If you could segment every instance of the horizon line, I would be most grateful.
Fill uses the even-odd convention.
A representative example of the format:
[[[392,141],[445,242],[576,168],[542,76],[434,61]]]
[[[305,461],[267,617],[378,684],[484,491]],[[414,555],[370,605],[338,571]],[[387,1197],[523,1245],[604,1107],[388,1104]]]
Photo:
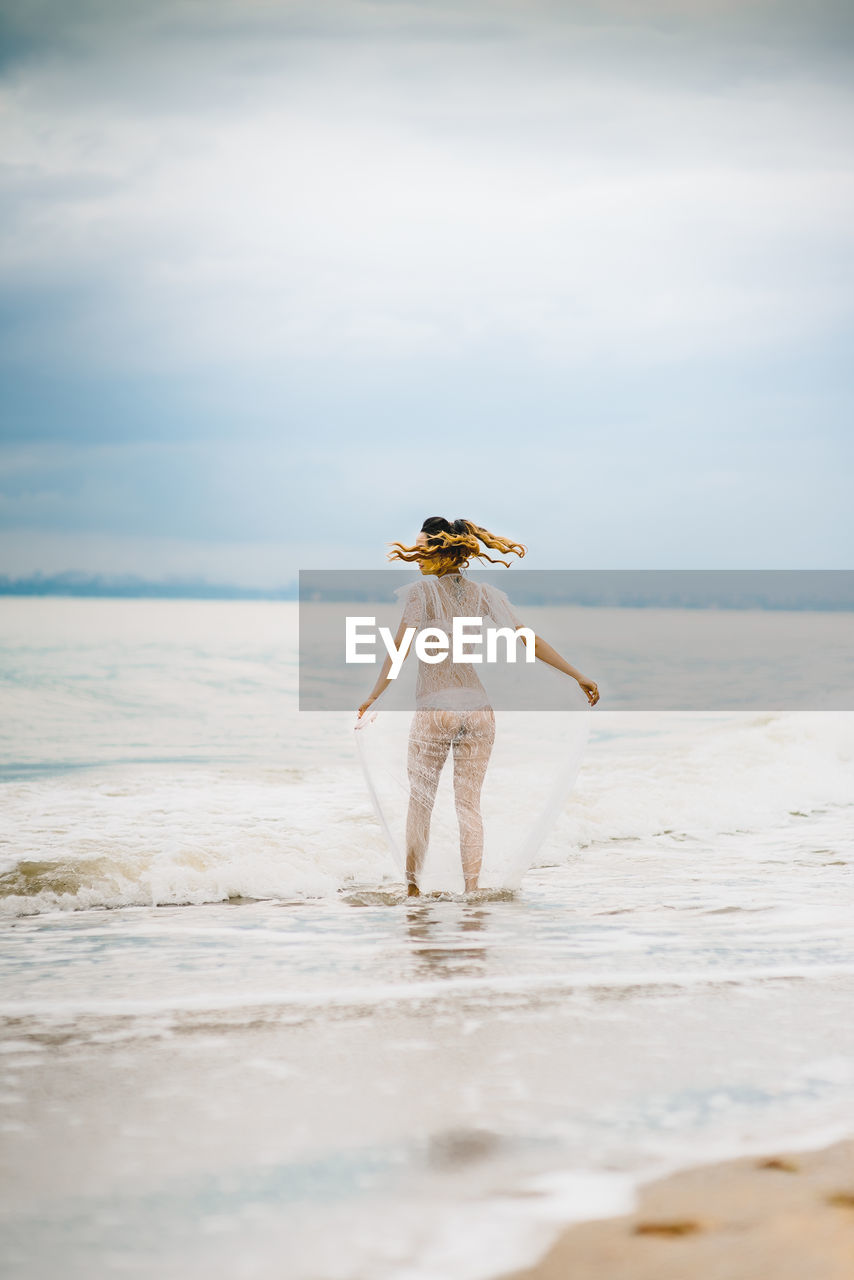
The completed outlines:
[[[78,598],[299,601],[299,585],[295,580],[275,586],[251,586],[225,582],[213,582],[200,578],[146,579],[135,574],[91,574],[77,569],[48,574],[41,571],[18,577],[0,573],[0,597],[65,597]],[[854,605],[850,590],[842,599],[819,595],[772,599],[762,592],[697,600],[670,593],[639,593],[635,587],[630,593],[604,589],[596,591],[573,592],[563,600],[543,595],[540,591],[519,591],[516,604],[593,607],[705,609],[754,609],[765,611],[852,612]],[[342,594],[323,592],[328,598],[349,599],[350,591]],[[366,602],[367,596],[360,592],[352,597],[353,603]],[[851,571],[836,571],[848,576]]]

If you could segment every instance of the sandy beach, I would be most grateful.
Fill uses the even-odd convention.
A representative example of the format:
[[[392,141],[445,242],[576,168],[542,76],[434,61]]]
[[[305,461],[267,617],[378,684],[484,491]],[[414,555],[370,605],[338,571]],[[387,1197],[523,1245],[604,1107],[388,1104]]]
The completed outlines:
[[[536,1266],[504,1275],[501,1280],[673,1280],[801,1280],[850,1280],[854,1275],[854,1141],[847,1141],[813,1152],[776,1152],[763,1158],[750,1157],[687,1170],[648,1185],[642,1191],[634,1214],[570,1227]]]
[[[0,1273],[22,1279],[146,1276],[177,1280],[488,1280],[552,1255],[529,1275],[669,1280],[710,1277],[854,1277],[854,1210],[826,1198],[854,1193],[851,1151],[791,1158],[798,1170],[757,1168],[755,1160],[715,1169],[730,1154],[808,1151],[850,1135],[854,1104],[854,952],[851,933],[853,717],[818,714],[596,715],[578,786],[516,893],[467,898],[450,894],[410,902],[370,803],[348,715],[301,718],[296,706],[298,611],[294,602],[31,600],[9,601],[0,612],[0,662],[7,676],[0,745],[3,808],[0,889]],[[518,791],[496,772],[483,789],[489,828],[504,835],[518,818]],[[646,1192],[638,1218],[624,1219],[645,1179],[696,1169]],[[638,1223],[696,1224],[685,1234],[635,1234]],[[526,756],[526,796],[547,772]]]

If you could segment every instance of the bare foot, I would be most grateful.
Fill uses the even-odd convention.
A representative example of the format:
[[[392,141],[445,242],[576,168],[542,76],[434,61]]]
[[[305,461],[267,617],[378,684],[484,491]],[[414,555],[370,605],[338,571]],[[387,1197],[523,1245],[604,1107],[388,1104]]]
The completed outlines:
[[[407,887],[407,897],[416,897],[420,896],[420,891],[416,883],[410,882]]]

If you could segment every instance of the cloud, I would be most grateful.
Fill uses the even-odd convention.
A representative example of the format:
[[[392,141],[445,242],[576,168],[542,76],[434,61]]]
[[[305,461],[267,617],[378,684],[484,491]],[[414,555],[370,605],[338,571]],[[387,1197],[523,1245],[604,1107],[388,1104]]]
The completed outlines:
[[[721,93],[672,64],[662,82],[644,75],[644,47],[693,39],[705,26],[668,5],[650,12],[671,24],[647,30],[636,18],[614,35],[615,6],[593,6],[568,22],[554,6],[540,5],[523,20],[518,6],[499,6],[491,20],[501,39],[465,40],[447,7],[425,20],[409,6],[342,6],[340,26],[295,7],[255,6],[239,24],[234,6],[215,6],[203,22],[193,4],[169,10],[133,6],[122,24],[94,5],[52,37],[60,48],[13,83],[7,99],[7,227],[2,262],[7,287],[47,300],[50,319],[21,310],[6,349],[14,357],[138,370],[221,364],[265,368],[330,352],[360,361],[481,347],[510,340],[564,364],[620,356],[645,361],[775,342],[836,322],[849,308],[837,265],[852,253],[854,181],[846,159],[853,111],[850,91],[783,66],[770,82],[763,62]],[[197,84],[188,100],[161,94],[157,75],[141,99],[115,79],[130,66],[158,67],[157,54],[181,64],[181,80]],[[585,66],[568,37],[590,42],[592,32],[618,49]],[[735,15],[725,6],[712,6],[705,22],[720,39]],[[92,78],[73,73],[82,50],[97,63]],[[263,41],[270,31],[287,54],[282,67]],[[553,28],[562,36],[557,53],[541,37]],[[223,64],[233,91],[217,96]],[[384,17],[385,41],[367,39]],[[638,60],[626,77],[624,61],[633,47]]]

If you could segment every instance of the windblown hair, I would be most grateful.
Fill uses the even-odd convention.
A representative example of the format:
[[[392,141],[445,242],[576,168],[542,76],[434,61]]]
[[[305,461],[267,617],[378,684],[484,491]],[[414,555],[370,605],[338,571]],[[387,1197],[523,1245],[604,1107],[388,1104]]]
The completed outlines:
[[[509,566],[509,561],[489,556],[484,548],[497,551],[503,554],[524,557],[526,550],[525,546],[494,534],[468,520],[458,519],[451,522],[443,517],[433,516],[425,520],[421,531],[427,535],[427,544],[407,546],[398,542],[391,543],[392,550],[388,554],[388,559],[429,564],[430,570],[438,575],[456,572],[467,567],[471,558]]]

